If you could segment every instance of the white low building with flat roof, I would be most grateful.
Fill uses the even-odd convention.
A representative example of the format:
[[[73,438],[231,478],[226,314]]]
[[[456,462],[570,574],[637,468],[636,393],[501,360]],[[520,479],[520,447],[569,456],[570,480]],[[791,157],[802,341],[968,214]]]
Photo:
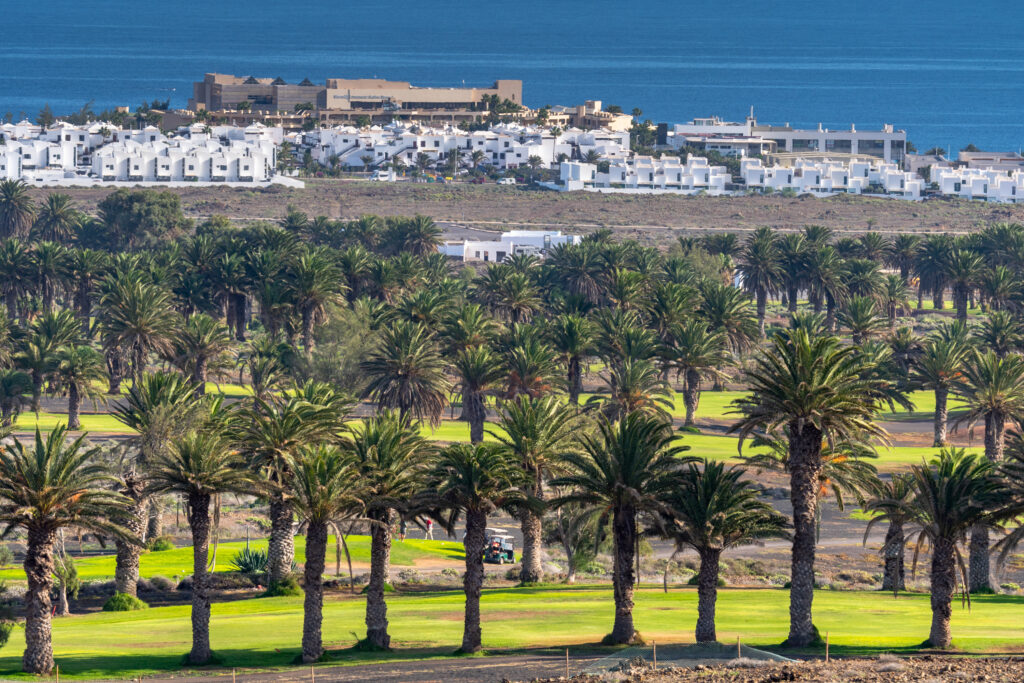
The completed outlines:
[[[1000,168],[981,169],[961,167],[953,168],[942,166],[931,166],[931,180],[937,187],[940,194],[950,196],[1004,203],[1017,203],[1024,199],[1024,170],[1007,170]]]
[[[552,188],[564,191],[588,191],[635,194],[654,193],[695,194],[702,192],[713,195],[726,194],[726,186],[733,181],[725,166],[710,166],[706,158],[691,155],[686,162],[675,156],[666,156],[659,159],[647,156],[611,161],[607,172],[600,172],[596,164],[577,162],[565,162],[560,165],[560,183]]]
[[[581,236],[564,234],[560,231],[512,230],[502,234],[498,240],[464,241],[445,242],[438,250],[443,254],[468,262],[472,261],[485,262],[501,262],[507,257],[520,252],[542,256],[555,247],[567,244],[580,244]]]
[[[915,174],[902,171],[896,164],[864,160],[843,161],[798,159],[787,165],[765,165],[761,159],[745,159],[740,164],[740,176],[748,189],[766,191],[780,191],[791,190],[799,194],[812,194],[826,196],[839,193],[879,193],[907,199],[916,199],[920,197],[924,186],[923,180]]]

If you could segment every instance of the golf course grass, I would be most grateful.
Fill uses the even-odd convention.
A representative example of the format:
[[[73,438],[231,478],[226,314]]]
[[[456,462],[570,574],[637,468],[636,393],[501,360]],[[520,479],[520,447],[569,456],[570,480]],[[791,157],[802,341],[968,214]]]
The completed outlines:
[[[415,566],[417,561],[436,560],[448,560],[456,563],[464,561],[463,543],[453,540],[428,540],[408,538],[404,541],[394,540],[391,549],[391,564],[398,566]],[[147,578],[154,576],[179,577],[192,575],[193,554],[190,546],[163,551],[144,553],[140,559],[140,576]],[[114,577],[115,559],[114,555],[75,557],[73,543],[69,543],[70,554],[74,557],[79,576],[83,580],[108,580]],[[345,538],[353,562],[368,564],[370,560],[370,538],[364,535],[353,535]],[[243,549],[246,544],[242,542],[221,543],[218,549],[215,571],[222,572],[232,571],[231,560],[235,553]],[[0,579],[19,581],[25,581],[25,575],[21,565],[0,568]],[[305,562],[305,540],[303,536],[295,536],[295,561],[301,565]],[[335,538],[332,534],[328,540],[328,573],[333,572],[335,555]],[[250,549],[267,550],[267,539],[250,540]],[[414,527],[410,534],[422,536],[422,531]],[[342,560],[343,571],[346,565],[343,553]]]
[[[54,619],[54,652],[62,676],[82,679],[149,675],[179,669],[190,644],[189,606],[172,606],[127,613],[98,613]],[[591,646],[611,629],[614,609],[610,587],[579,587],[486,589],[482,595],[483,645],[491,651],[539,647]],[[459,591],[388,595],[391,644],[399,651],[389,654],[357,654],[343,651],[364,634],[364,599],[330,594],[324,607],[324,645],[335,652],[335,661],[360,662],[451,654],[461,641],[464,595]],[[893,596],[889,593],[818,591],[814,605],[815,623],[823,634],[828,631],[833,655],[913,651],[926,638],[930,621],[929,596],[921,594]],[[247,669],[292,665],[301,649],[302,597],[253,599],[213,604],[211,641],[222,667]],[[719,592],[717,624],[720,641],[733,643],[738,635],[746,645],[771,648],[783,640],[788,630],[788,591],[780,589],[724,589]],[[1024,597],[980,596],[973,599],[970,610],[954,604],[952,623],[955,649],[970,653],[1016,651],[1020,646],[1024,617]],[[662,644],[692,642],[696,613],[696,589],[687,587],[664,592],[659,588],[643,588],[636,593],[635,624],[645,638]],[[24,631],[17,627],[0,655],[0,678],[33,678],[19,673]]]

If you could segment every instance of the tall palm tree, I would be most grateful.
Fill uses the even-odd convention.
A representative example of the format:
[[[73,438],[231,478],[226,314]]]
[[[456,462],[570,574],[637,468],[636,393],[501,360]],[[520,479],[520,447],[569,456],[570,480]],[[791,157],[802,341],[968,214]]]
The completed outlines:
[[[911,234],[898,234],[892,238],[888,256],[888,261],[890,265],[898,270],[900,278],[909,285],[910,274],[914,268],[921,237]]]
[[[742,288],[754,296],[756,303],[756,313],[761,336],[764,336],[767,298],[778,291],[784,277],[784,273],[775,235],[769,227],[762,227],[755,230],[745,242],[738,260],[738,271],[742,279]]]
[[[593,326],[587,318],[578,314],[562,314],[555,318],[547,327],[548,336],[552,346],[566,366],[566,383],[570,403],[578,406],[580,393],[582,392],[582,362],[593,350]]]
[[[415,418],[420,421],[427,420],[434,426],[438,425],[450,391],[450,383],[444,372],[444,361],[434,337],[423,324],[400,320],[382,330],[378,347],[359,365],[369,379],[364,395],[373,399],[380,409],[397,409],[403,419]]]
[[[488,515],[497,509],[523,502],[520,486],[523,471],[505,457],[496,447],[486,444],[453,444],[440,451],[435,460],[430,477],[430,505],[447,513],[439,519],[449,531],[453,531],[458,518],[464,515],[466,524],[464,591],[466,595],[463,638],[459,653],[477,653],[482,648],[482,635],[480,621],[480,598],[484,577],[483,556]]]
[[[68,261],[68,249],[57,242],[40,241],[36,243],[31,253],[30,266],[35,292],[41,297],[43,310],[48,313],[53,307],[55,299],[65,283]]]
[[[887,261],[890,255],[891,245],[881,233],[875,232],[868,232],[860,236],[857,252],[859,258],[865,259],[879,263],[883,263]]]
[[[7,238],[0,241],[0,292],[4,296],[8,318],[14,320],[18,314],[18,299],[33,289],[33,281],[32,254],[27,244],[18,238]]]
[[[306,525],[306,543],[304,573],[304,613],[302,647],[303,663],[317,662],[323,655],[322,633],[323,585],[322,581],[325,565],[328,525],[349,512],[358,503],[353,493],[358,487],[349,458],[339,448],[328,446],[304,448],[292,466],[294,473],[292,482],[294,507],[299,517]]]
[[[392,527],[396,514],[402,514],[411,498],[424,487],[424,467],[431,450],[428,444],[419,434],[418,429],[397,413],[387,412],[365,420],[358,426],[354,427],[350,438],[343,445],[350,457],[353,470],[358,481],[363,513],[371,522],[371,563],[370,576],[366,592],[367,598],[365,622],[367,627],[366,643],[373,648],[390,649],[390,638],[388,631],[387,608],[384,596],[389,584]]]
[[[969,300],[973,298],[971,292],[976,287],[979,276],[983,273],[984,261],[980,255],[967,249],[959,249],[950,253],[945,263],[945,277],[952,291],[957,320],[966,320]]]
[[[301,320],[301,331],[303,347],[308,353],[313,347],[313,329],[325,317],[327,305],[339,303],[343,300],[346,286],[342,275],[332,259],[321,249],[312,249],[294,259],[289,268],[290,276],[288,287]]]
[[[29,186],[24,180],[0,180],[0,238],[17,237],[23,237],[27,236],[36,212],[36,207],[29,194]]]
[[[188,657],[189,663],[199,665],[209,663],[211,656],[209,623],[211,607],[209,589],[208,556],[211,533],[211,503],[215,497],[227,492],[246,493],[251,490],[250,473],[236,450],[231,448],[214,429],[206,429],[196,432],[192,432],[175,441],[168,450],[150,463],[148,491],[153,494],[172,493],[182,495],[185,500],[186,516],[191,532],[193,551],[192,598],[191,616],[192,626],[192,647]]]
[[[888,320],[890,332],[895,329],[897,316],[901,308],[908,308],[909,289],[904,279],[897,275],[889,273],[885,278],[879,297]]]
[[[954,243],[951,235],[945,234],[927,236],[920,244],[914,264],[914,269],[919,279],[918,295],[919,309],[925,292],[932,292],[934,308],[940,311],[944,306],[944,292],[947,286],[947,267]]]
[[[465,349],[478,347],[489,343],[497,333],[498,325],[487,313],[480,304],[472,303],[466,303],[449,315],[444,327],[444,335],[448,349],[455,352]]]
[[[834,247],[827,245],[808,249],[805,261],[805,276],[808,284],[810,301],[815,313],[826,310],[825,328],[829,330],[833,330],[836,308],[845,298],[847,293],[843,277],[843,261]]]
[[[535,503],[543,502],[545,497],[544,483],[559,467],[566,453],[574,448],[575,434],[579,427],[575,412],[571,407],[565,405],[559,397],[534,398],[524,395],[509,401],[500,401],[498,427],[491,435],[500,443],[501,449],[508,459],[522,469],[524,491]],[[543,574],[541,559],[543,522],[542,513],[535,504],[521,509],[520,517],[523,540],[520,580],[523,584],[536,583],[542,580]]]
[[[931,544],[931,593],[932,625],[926,645],[934,648],[945,649],[951,645],[951,602],[959,577],[967,589],[959,546],[965,541],[968,530],[992,523],[992,508],[1001,498],[999,483],[995,477],[993,463],[972,455],[966,455],[962,449],[945,449],[931,462],[911,466],[909,474],[910,497],[904,498],[888,498],[873,502],[871,509],[893,511],[902,515],[917,528],[914,567],[920,550],[925,543]]]
[[[716,642],[715,615],[720,558],[723,551],[735,547],[752,544],[764,539],[785,537],[786,520],[768,504],[759,500],[752,481],[741,479],[747,471],[739,467],[726,468],[724,463],[704,460],[699,465],[691,463],[679,475],[676,484],[665,496],[664,535],[674,541],[677,550],[691,548],[698,553],[700,560],[698,575],[698,616],[696,630],[696,642]]]
[[[992,351],[982,352],[975,351],[968,359],[954,385],[954,391],[964,402],[966,411],[957,419],[957,423],[973,423],[980,419],[984,422],[984,455],[991,463],[1000,463],[1003,459],[1005,444],[1005,428],[1007,420],[1019,422],[1024,418],[1024,356],[1012,354],[1001,358]],[[991,590],[992,583],[990,570],[988,529],[982,525],[971,531],[969,586],[971,592]]]
[[[6,444],[0,452],[0,521],[8,528],[23,528],[27,533],[27,545],[23,564],[28,583],[26,599],[25,648],[22,664],[24,672],[48,675],[54,665],[51,634],[51,593],[53,582],[55,546],[59,530],[71,526],[138,543],[123,527],[114,522],[126,510],[127,500],[109,489],[106,471],[95,459],[96,451],[85,446],[84,435],[68,442],[66,429],[59,425],[44,439],[37,428],[33,442],[27,445],[17,440]]]
[[[197,395],[203,395],[211,363],[215,363],[229,351],[233,344],[233,339],[229,329],[225,324],[202,312],[191,316],[185,323],[177,336],[173,339],[173,347],[168,356],[172,363],[190,377]]]
[[[933,390],[935,398],[934,431],[933,447],[947,446],[948,404],[949,393],[960,374],[967,357],[968,349],[956,340],[944,340],[933,336],[922,346],[920,354],[912,361],[910,378],[912,382],[923,388]]]
[[[880,513],[870,519],[865,530],[864,543],[877,524],[887,523],[887,530],[881,552],[884,563],[882,590],[897,592],[905,589],[905,555],[907,515],[904,509],[895,503],[910,503],[912,491],[912,479],[907,473],[899,473],[891,476],[888,481],[877,477],[868,488],[871,496],[866,505],[866,509],[878,509]],[[886,502],[887,508],[875,508],[876,504]]]
[[[66,244],[71,240],[82,219],[81,213],[74,206],[71,198],[68,194],[54,192],[49,194],[39,208],[36,216],[32,232],[37,239]]]
[[[683,376],[683,398],[685,409],[685,426],[694,426],[694,417],[699,404],[702,379],[707,378],[719,379],[723,370],[732,363],[725,347],[725,335],[721,332],[710,330],[702,320],[693,318],[684,323],[673,326],[670,331],[671,342],[665,352],[670,366]]]
[[[453,367],[458,378],[455,390],[461,392],[463,407],[463,415],[470,425],[470,443],[480,443],[484,437],[484,425],[486,417],[485,397],[494,392],[506,375],[499,358],[484,346],[462,349],[457,353],[453,361]]]
[[[292,483],[293,470],[290,466],[302,447],[313,444],[340,442],[350,407],[348,400],[324,387],[311,383],[291,396],[266,400],[257,398],[239,412],[233,423],[232,438],[251,469],[259,474],[257,488],[268,501],[271,527],[268,545],[268,582],[273,585],[285,580],[290,574],[294,553]]]
[[[53,389],[55,393],[66,394],[68,398],[68,429],[77,430],[81,428],[80,413],[82,398],[89,398],[94,400],[103,394],[95,384],[106,380],[105,363],[101,354],[88,345],[64,347],[57,352],[55,360],[56,364],[53,374]]]
[[[678,484],[680,466],[691,459],[679,457],[687,446],[675,445],[671,424],[654,416],[635,412],[614,423],[601,418],[596,433],[581,435],[581,452],[569,452],[563,457],[570,473],[552,480],[551,485],[569,490],[552,503],[557,506],[568,502],[601,508],[602,524],[611,519],[614,547],[613,581],[615,604],[615,619],[613,629],[606,641],[611,644],[633,643],[637,635],[633,622],[634,561],[638,536],[637,519],[641,513],[654,512],[661,508],[660,500]]]
[[[793,313],[797,311],[799,291],[807,285],[805,274],[805,262],[808,246],[805,236],[799,233],[787,233],[778,240],[779,261],[782,272],[782,280],[785,290],[789,312]]]
[[[1003,265],[995,265],[994,267],[984,270],[978,277],[977,284],[980,291],[982,301],[988,304],[992,310],[999,311],[1005,309],[1015,302],[1019,302],[1022,294],[1022,283],[1016,274],[1009,268]]]
[[[91,322],[93,301],[97,286],[106,269],[108,259],[106,253],[98,250],[90,249],[71,249],[69,253],[66,265],[66,277],[74,306],[81,323],[83,339],[91,340],[92,336]]]
[[[836,337],[811,335],[806,329],[797,328],[776,334],[767,349],[759,354],[745,375],[752,392],[734,403],[742,417],[730,430],[739,433],[741,443],[757,431],[772,433],[783,429],[788,441],[788,461],[794,529],[792,552],[789,645],[803,648],[818,638],[812,619],[817,503],[820,476],[823,468],[822,447],[825,441],[859,441],[872,436],[885,437],[885,431],[874,422],[873,417],[888,388],[887,383],[872,376],[872,365],[855,347],[842,347]]]
[[[700,290],[702,299],[699,311],[710,329],[723,333],[732,351],[738,355],[751,347],[758,334],[757,322],[750,308],[749,302],[739,289],[719,283],[705,281]]]
[[[135,383],[140,382],[146,366],[147,355],[151,352],[167,353],[171,350],[173,341],[178,332],[178,317],[173,309],[170,294],[163,288],[147,284],[136,278],[124,277],[113,280],[100,302],[99,322],[104,348],[124,351],[130,359],[132,377]]]

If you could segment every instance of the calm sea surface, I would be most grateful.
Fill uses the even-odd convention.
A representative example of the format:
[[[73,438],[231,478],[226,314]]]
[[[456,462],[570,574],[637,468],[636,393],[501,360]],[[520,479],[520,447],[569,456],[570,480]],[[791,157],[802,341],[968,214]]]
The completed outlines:
[[[861,2],[688,2],[681,0],[550,2],[544,0],[403,2],[334,0],[202,0],[49,0],[42,2],[0,0],[0,114],[36,113],[46,101],[58,112],[75,110],[91,98],[99,108],[160,98],[184,107],[193,82],[209,71],[323,81],[326,77],[385,77],[425,85],[488,84],[496,78],[522,78],[527,105],[574,104],[590,97],[631,110],[635,105],[654,121],[680,122],[709,114],[740,121],[753,105],[759,121],[808,126],[876,128],[886,121],[906,130],[918,147],[978,145],[987,149],[1018,150],[1024,143],[1024,3],[952,0]]]

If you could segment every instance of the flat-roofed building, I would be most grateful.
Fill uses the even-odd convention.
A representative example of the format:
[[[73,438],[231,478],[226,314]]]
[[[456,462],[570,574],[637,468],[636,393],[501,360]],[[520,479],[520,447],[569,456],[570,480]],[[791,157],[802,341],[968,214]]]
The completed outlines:
[[[252,111],[294,111],[296,106],[308,104],[311,108],[315,107],[324,90],[324,86],[313,83],[307,79],[297,84],[290,84],[280,78],[268,78],[242,77],[226,74],[206,73],[203,80],[193,84],[193,95],[188,104],[190,110],[238,110],[240,104],[245,103]]]

